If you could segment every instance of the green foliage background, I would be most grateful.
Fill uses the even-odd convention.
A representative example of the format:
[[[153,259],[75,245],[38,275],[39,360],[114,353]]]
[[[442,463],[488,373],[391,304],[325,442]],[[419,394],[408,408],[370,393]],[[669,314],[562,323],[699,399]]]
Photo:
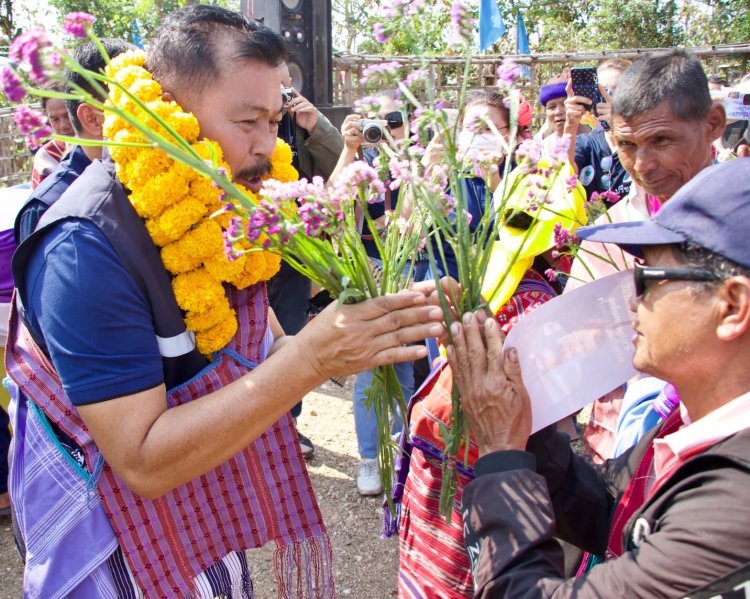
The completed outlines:
[[[522,12],[528,33],[538,41],[531,52],[570,52],[579,50],[692,46],[745,42],[750,41],[750,0],[577,0],[573,3],[554,0],[499,0],[498,4],[509,32],[492,49],[500,53],[513,53],[515,49],[514,29],[518,12]],[[444,33],[450,25],[450,9],[453,0],[435,0],[429,2],[430,18],[417,20],[414,29],[417,35],[405,28],[385,44],[376,44],[370,33],[378,17],[379,0],[333,0],[335,46],[342,51],[374,53],[390,55],[419,53],[431,55],[445,54],[448,50]],[[465,0],[465,4],[477,11],[479,0]]]
[[[492,49],[498,53],[512,53],[515,47],[514,28],[517,12],[522,12],[531,40],[538,40],[532,48],[533,52],[567,52],[586,49],[669,47],[678,45],[697,46],[750,41],[750,0],[577,0],[573,3],[554,0],[499,0],[498,4],[509,31]],[[363,52],[390,55],[426,54],[437,55],[449,52],[445,33],[450,27],[450,10],[453,0],[432,0],[427,3],[428,18],[416,19],[412,27],[403,27],[386,45],[375,42],[371,34],[374,23],[380,18],[380,0],[332,0],[334,43],[336,49],[347,52]],[[163,16],[170,11],[192,2],[192,0],[53,0],[37,3],[32,0],[0,0],[0,43],[5,43],[18,33],[20,22],[34,22],[36,17],[52,13],[65,14],[79,9],[97,15],[96,32],[101,36],[129,37],[136,21],[142,38],[147,39]],[[203,0],[237,10],[241,0]],[[479,0],[465,0],[465,4],[477,11]]]

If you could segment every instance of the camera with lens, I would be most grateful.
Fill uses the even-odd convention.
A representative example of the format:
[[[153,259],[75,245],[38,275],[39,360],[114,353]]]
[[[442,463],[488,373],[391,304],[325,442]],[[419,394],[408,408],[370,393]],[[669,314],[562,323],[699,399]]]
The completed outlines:
[[[286,88],[282,88],[281,91],[283,102],[285,105],[295,97],[296,93],[294,89],[290,87]]]
[[[386,133],[385,128],[381,121],[372,119],[362,119],[360,122],[361,125],[362,135],[365,141],[370,144],[376,144],[384,139]]]

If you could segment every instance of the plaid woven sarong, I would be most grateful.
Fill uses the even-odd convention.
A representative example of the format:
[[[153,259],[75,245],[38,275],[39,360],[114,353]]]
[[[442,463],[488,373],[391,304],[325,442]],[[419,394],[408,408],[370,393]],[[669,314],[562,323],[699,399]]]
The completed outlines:
[[[129,570],[146,597],[199,597],[194,578],[232,552],[241,551],[273,541],[277,544],[274,564],[281,597],[334,597],[330,545],[290,418],[287,414],[252,444],[219,467],[151,501],[133,494],[103,460],[82,421],[65,395],[55,371],[27,335],[16,335],[9,345],[7,364],[9,374],[46,416],[83,449],[88,467],[101,463],[101,473],[89,473],[107,515]],[[192,379],[169,391],[167,399],[170,408],[213,392],[234,381],[253,368],[264,356],[264,338],[267,327],[267,301],[264,283],[245,290],[226,289],[231,305],[237,310],[239,327],[235,338],[215,360]],[[86,495],[70,501],[87,502]]]

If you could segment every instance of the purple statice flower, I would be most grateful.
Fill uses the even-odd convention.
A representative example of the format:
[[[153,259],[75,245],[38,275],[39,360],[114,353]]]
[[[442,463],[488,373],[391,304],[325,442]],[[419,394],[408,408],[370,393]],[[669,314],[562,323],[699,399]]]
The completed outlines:
[[[390,38],[390,31],[381,23],[379,22],[374,25],[373,32],[375,39],[378,43],[383,44],[387,43]]]
[[[454,0],[451,9],[451,19],[454,30],[460,40],[468,44],[473,38],[474,32],[476,29],[476,25],[472,16],[471,12],[465,4],[460,0]]]
[[[362,161],[356,161],[344,168],[334,184],[333,188],[330,193],[331,204],[342,205],[359,196],[359,190],[363,190],[368,196],[368,202],[372,197],[377,198],[383,195],[386,191],[384,183],[379,177],[377,171]]]
[[[291,202],[295,202],[306,197],[326,198],[327,194],[324,182],[321,177],[317,176],[310,181],[304,178],[297,181],[284,183],[274,180],[266,180],[261,191],[261,196],[273,204],[278,205]]]
[[[327,231],[327,224],[330,219],[331,211],[322,202],[312,199],[310,200],[302,200],[297,210],[298,215],[302,224],[305,235],[309,237],[318,237]]]
[[[551,268],[547,268],[549,269],[545,270],[544,274],[549,281],[553,282],[557,281],[557,274],[555,270]]]
[[[565,134],[560,138],[556,138],[552,147],[550,154],[550,158],[558,163],[567,161],[571,141],[570,134]]]
[[[511,57],[506,57],[498,68],[497,71],[497,86],[502,89],[506,89],[512,87],[521,75],[521,67]]]
[[[236,241],[241,238],[243,231],[243,222],[241,218],[237,216],[230,218],[228,225],[225,231],[226,235],[232,240],[230,241]]]
[[[403,85],[407,86],[407,87],[418,81],[425,80],[429,72],[425,69],[418,69],[411,72],[407,76],[403,81]]]
[[[607,203],[607,204],[612,205],[616,203],[621,199],[619,194],[611,190],[606,190],[600,194],[601,199]]]
[[[448,216],[455,211],[456,199],[446,192],[449,188],[448,179],[448,174],[450,166],[446,164],[438,164],[431,167],[428,173],[428,178],[422,182],[423,188],[426,195],[431,198],[432,205],[444,216]]]
[[[229,261],[233,261],[239,258],[242,254],[242,252],[234,248],[234,243],[241,238],[243,231],[243,223],[241,217],[232,217],[227,227],[223,232],[224,246],[224,253]]]
[[[24,104],[17,106],[14,112],[13,118],[22,135],[29,135],[31,132],[44,126],[46,122],[46,117],[42,112],[31,108]]]
[[[555,246],[558,250],[566,248],[570,244],[572,237],[570,231],[564,228],[561,223],[555,223],[553,231],[553,237]]]
[[[519,166],[524,173],[529,173],[536,172],[538,166],[538,162],[542,154],[542,146],[540,142],[532,139],[528,139],[523,141],[516,151],[517,158],[520,159]]]
[[[232,212],[236,212],[236,206],[231,202],[227,202],[222,205],[223,206],[210,215],[212,219],[222,214]],[[220,197],[220,201],[226,200],[226,195],[224,194]]]
[[[281,216],[278,209],[278,205],[274,203],[264,199],[259,202],[258,206],[265,212],[266,216],[266,220],[267,226],[278,225],[281,219]]]
[[[265,224],[264,215],[258,211],[254,212],[248,220],[246,231],[246,234],[248,241],[253,242],[257,241],[261,235]]]
[[[578,179],[578,175],[574,174],[565,180],[566,188],[569,191],[574,191],[577,187]]]
[[[374,96],[366,96],[355,101],[353,107],[354,112],[361,114],[375,113],[379,111],[380,105],[380,100]]]
[[[402,67],[401,63],[397,61],[389,61],[370,65],[363,70],[360,80],[362,83],[366,83],[373,75],[377,76],[382,75],[392,76]]]
[[[3,91],[10,102],[15,103],[21,101],[26,94],[26,91],[21,80],[13,69],[6,65],[0,72],[0,85]]]
[[[402,185],[411,181],[412,180],[411,163],[408,159],[403,159],[395,156],[389,160],[389,166],[391,177],[390,190],[398,190]]]
[[[93,15],[82,11],[68,13],[65,17],[62,27],[64,33],[77,38],[86,38],[89,29],[96,19]]]
[[[10,60],[18,64],[28,65],[29,71],[29,77],[32,82],[39,85],[46,83],[48,79],[45,68],[44,62],[44,56],[46,52],[50,47],[50,43],[45,31],[41,28],[37,27],[16,37],[10,47],[8,56]]]
[[[406,17],[417,13],[424,7],[424,0],[383,0],[381,7],[385,17],[389,18]]]
[[[45,125],[25,135],[26,144],[33,150],[39,148],[53,133],[52,127],[48,125]]]

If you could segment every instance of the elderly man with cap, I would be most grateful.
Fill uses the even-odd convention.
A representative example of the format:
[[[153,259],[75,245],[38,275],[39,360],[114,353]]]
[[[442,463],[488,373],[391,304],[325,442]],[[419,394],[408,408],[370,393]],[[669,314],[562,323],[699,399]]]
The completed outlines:
[[[473,565],[476,597],[727,597],[726,591],[747,589],[750,584],[750,533],[745,525],[750,519],[746,491],[750,482],[750,305],[750,188],[735,182],[750,180],[750,159],[739,159],[707,169],[682,188],[658,215],[647,221],[589,227],[578,231],[583,238],[613,243],[643,260],[635,265],[634,365],[639,370],[673,383],[682,400],[663,423],[622,456],[599,467],[572,452],[567,438],[548,428],[530,437],[530,406],[515,350],[505,347],[495,319],[469,313],[453,330],[454,344],[448,351],[470,425],[480,448],[475,480],[464,490],[463,503],[466,546]],[[566,581],[562,576],[562,555],[553,534],[606,558],[605,562]]]

